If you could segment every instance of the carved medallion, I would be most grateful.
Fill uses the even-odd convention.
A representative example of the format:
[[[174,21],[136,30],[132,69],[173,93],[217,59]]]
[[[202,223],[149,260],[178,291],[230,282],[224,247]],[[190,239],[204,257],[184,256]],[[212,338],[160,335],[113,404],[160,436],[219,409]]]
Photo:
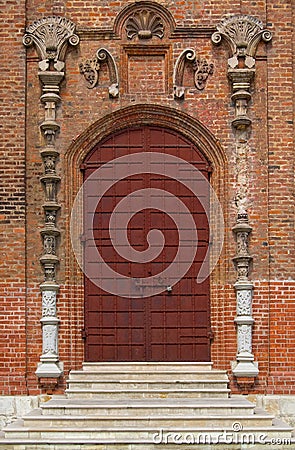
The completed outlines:
[[[202,90],[205,88],[206,83],[209,76],[213,74],[213,70],[214,68],[213,63],[209,63],[204,59],[196,58],[193,64],[194,76],[195,85],[197,89]]]
[[[80,73],[85,76],[84,77],[87,83],[87,87],[90,89],[94,88],[97,85],[98,81],[100,66],[100,64],[97,58],[93,58],[95,59],[87,59],[84,63],[80,63],[79,67],[80,69]]]

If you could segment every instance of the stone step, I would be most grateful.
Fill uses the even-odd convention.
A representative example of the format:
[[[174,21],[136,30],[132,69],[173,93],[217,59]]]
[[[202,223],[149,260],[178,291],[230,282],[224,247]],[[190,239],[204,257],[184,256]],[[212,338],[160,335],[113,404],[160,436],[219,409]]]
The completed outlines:
[[[126,417],[130,414],[134,414],[138,416],[159,416],[163,415],[176,416],[185,414],[188,415],[217,415],[221,413],[225,415],[237,415],[245,413],[254,414],[254,405],[242,397],[240,398],[229,398],[223,399],[219,398],[173,399],[146,399],[102,400],[98,401],[94,399],[61,399],[51,400],[41,405],[44,415],[77,415],[81,414],[86,415],[121,415]]]
[[[154,380],[106,380],[81,380],[69,380],[66,393],[69,398],[89,398],[93,397],[98,398],[154,398],[173,397],[177,398],[186,397],[213,397],[224,398],[228,397],[230,391],[227,387],[227,380],[197,380],[199,381],[189,380],[160,381]]]
[[[180,370],[175,371],[171,370],[156,370],[156,371],[149,369],[144,371],[138,370],[127,371],[113,370],[109,370],[105,372],[101,371],[91,371],[90,369],[87,371],[71,371],[69,375],[69,383],[73,380],[106,380],[110,381],[115,380],[138,380],[142,379],[150,381],[177,381],[178,379],[185,380],[222,380],[226,381],[229,380],[225,371],[196,371]]]
[[[107,380],[109,379],[98,380],[86,379],[82,380],[78,379],[68,381],[68,390],[102,389],[103,388],[107,390],[120,391],[124,389],[129,390],[147,389],[152,390],[172,389],[174,390],[181,389],[179,390],[188,389],[211,389],[220,390],[227,389],[228,381],[226,380],[217,380],[213,379],[209,380],[204,379],[196,380],[183,380],[179,379],[175,380],[165,380],[161,381],[155,380],[144,380],[146,379],[138,380]]]
[[[46,438],[45,440],[27,439],[22,438],[11,441],[6,440],[4,444],[2,444],[0,439],[0,450],[154,450],[159,448],[159,450],[179,450],[184,447],[184,450],[236,450],[244,450],[248,449],[255,450],[279,450],[295,450],[295,441],[287,438],[283,441],[279,440],[278,435],[273,439],[278,440],[279,444],[273,444],[265,445],[265,441],[263,444],[255,443],[255,447],[251,444],[223,444],[221,443],[217,445],[211,444],[195,443],[185,447],[183,445],[179,446],[179,442],[177,443],[160,444],[136,442],[130,443],[122,443],[117,445],[115,442],[111,443],[106,443],[98,442],[94,439],[84,439],[81,443],[76,439],[61,439],[57,444],[55,439]]]
[[[91,439],[101,443],[152,443],[157,444],[162,443],[164,444],[174,439],[172,435],[191,436],[202,444],[210,439],[211,443],[221,440],[226,436],[237,439],[242,435],[250,437],[250,443],[261,441],[262,435],[265,441],[272,438],[277,437],[279,432],[280,438],[291,438],[291,428],[283,424],[264,425],[252,424],[247,425],[237,421],[228,425],[223,425],[217,424],[213,427],[203,426],[172,426],[164,427],[161,425],[153,424],[145,426],[132,426],[128,425],[124,427],[110,426],[95,422],[93,426],[86,427],[82,425],[77,425],[73,419],[72,423],[68,423],[67,426],[60,427],[53,421],[51,425],[37,424],[31,429],[19,423],[12,424],[7,428],[5,433],[6,439],[34,439],[37,441],[44,439],[51,439],[57,442],[67,439],[75,439],[76,443]]]
[[[84,371],[99,371],[97,372],[105,371],[103,372],[113,371],[117,370],[122,372],[133,371],[144,371],[148,370],[153,371],[160,371],[171,370],[175,372],[179,370],[182,371],[208,371],[212,370],[213,362],[84,362],[82,367]]]
[[[188,443],[190,449],[209,450],[213,449],[211,444],[204,444],[204,438],[209,437],[213,445],[218,440],[218,450],[239,450],[253,447],[253,441],[258,442],[261,435],[268,438],[281,438],[279,450],[285,450],[281,439],[291,439],[291,427],[276,422],[272,415],[258,409],[242,396],[229,397],[228,378],[225,371],[212,369],[212,363],[85,363],[82,370],[70,372],[66,396],[56,396],[16,422],[6,427],[0,441],[0,450],[41,450],[45,449],[64,450],[153,450],[157,448],[178,450],[180,443],[171,441],[175,435],[203,438],[199,444]],[[242,433],[250,438],[250,444],[234,446],[222,442],[222,436],[225,432],[238,437]],[[279,448],[267,445],[268,449],[278,450]],[[260,450],[260,444],[255,443],[255,450]],[[261,450],[266,450],[265,442],[261,445]],[[288,450],[292,448],[288,442]]]
[[[116,399],[154,398],[184,398],[182,397],[191,398],[228,398],[230,391],[229,389],[187,389],[152,389],[123,389],[121,390],[117,389],[113,390],[101,389],[96,389],[67,389],[66,394],[68,398],[81,398]]]
[[[53,415],[43,415],[39,411],[35,411],[23,418],[23,428],[33,430],[40,428],[47,430],[52,430],[52,428],[61,428],[59,429],[80,427],[85,430],[89,428],[117,428],[123,430],[127,427],[135,427],[145,429],[149,427],[156,429],[171,427],[176,429],[180,427],[207,428],[212,430],[221,429],[225,427],[230,428],[237,422],[244,428],[259,429],[266,427],[271,428],[273,417],[268,414],[255,414],[253,415],[241,414],[233,416],[225,416],[222,414],[213,416],[211,415],[197,415],[185,414],[172,416],[168,415],[155,416],[144,414],[140,416],[135,414],[131,414],[127,416],[119,415],[114,415],[110,416],[104,415],[65,415],[61,416]],[[8,426],[5,431],[9,432]]]

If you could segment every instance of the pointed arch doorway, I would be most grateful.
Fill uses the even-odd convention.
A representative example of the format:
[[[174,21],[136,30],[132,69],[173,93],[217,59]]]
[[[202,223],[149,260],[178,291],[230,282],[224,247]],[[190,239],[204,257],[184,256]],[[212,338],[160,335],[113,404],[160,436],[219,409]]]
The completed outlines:
[[[198,245],[195,257],[187,273],[173,287],[171,292],[167,285],[160,293],[147,297],[127,298],[107,292],[85,276],[85,361],[209,361],[211,332],[210,321],[210,287],[209,276],[201,284],[195,281],[209,245],[209,226],[207,216],[200,202],[191,191],[173,179],[153,174],[143,173],[123,180],[107,192],[96,208],[93,223],[93,234],[97,248],[106,263],[115,270],[131,278],[143,280],[158,274],[160,284],[161,272],[174,260],[178,246],[178,237],[177,228],[170,216],[154,208],[145,208],[133,215],[128,224],[127,234],[130,246],[140,252],[147,250],[147,236],[150,230],[155,228],[161,231],[165,238],[165,248],[154,260],[142,264],[127,261],[114,250],[109,233],[109,223],[112,212],[122,199],[137,189],[160,188],[170,192],[181,200],[189,210],[194,220],[198,233]],[[94,147],[83,162],[84,181],[98,168],[110,161],[121,156],[141,152],[159,152],[179,157],[193,165],[208,179],[209,175],[209,164],[205,157],[193,143],[176,131],[158,126],[145,125],[140,127],[125,129],[108,137]],[[93,254],[85,243],[85,264],[93,264]],[[144,281],[139,288],[144,291]],[[85,205],[92,202],[85,198]],[[205,201],[209,202],[209,192]],[[90,196],[95,196],[95,191]]]

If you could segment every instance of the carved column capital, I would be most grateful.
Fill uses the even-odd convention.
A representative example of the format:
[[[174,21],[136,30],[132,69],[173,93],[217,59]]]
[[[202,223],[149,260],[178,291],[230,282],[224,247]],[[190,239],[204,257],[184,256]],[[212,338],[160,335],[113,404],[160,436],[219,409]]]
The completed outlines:
[[[79,42],[79,38],[75,33],[75,24],[66,18],[55,16],[50,17],[46,17],[36,21],[26,29],[26,33],[23,39],[24,45],[28,47],[35,44],[40,60],[39,65],[40,71],[46,71],[52,69],[58,71],[62,71],[64,68],[64,61],[68,45],[76,46]]]
[[[268,43],[272,38],[272,33],[268,30],[263,28],[262,22],[258,19],[249,15],[235,15],[226,18],[217,25],[217,31],[212,36],[212,42],[217,45],[221,43],[222,39],[227,43],[230,51],[230,58],[228,59],[228,63],[231,68],[239,67],[239,60],[244,60],[244,67],[251,68],[255,66],[255,56],[258,45],[261,39]]]
[[[272,33],[268,30],[263,28],[262,22],[257,18],[247,15],[238,15],[225,18],[217,27],[217,31],[211,37],[213,43],[217,45],[223,40],[226,42],[229,49],[230,55],[228,59],[228,77],[231,81],[233,94],[232,97],[235,107],[235,118],[232,122],[233,128],[244,130],[250,126],[251,120],[247,114],[248,104],[251,98],[250,85],[255,75],[255,57],[258,45],[261,40],[268,42],[272,39]]]

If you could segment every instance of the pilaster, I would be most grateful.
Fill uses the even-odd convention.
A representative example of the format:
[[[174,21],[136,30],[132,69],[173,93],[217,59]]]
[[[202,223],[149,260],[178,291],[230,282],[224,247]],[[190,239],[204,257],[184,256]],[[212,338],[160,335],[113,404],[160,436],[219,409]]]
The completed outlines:
[[[252,94],[255,77],[255,57],[258,45],[261,40],[268,42],[272,39],[272,34],[264,28],[262,22],[257,18],[247,15],[235,15],[224,19],[217,27],[217,31],[212,36],[212,42],[217,45],[224,39],[229,49],[228,68],[228,78],[231,84],[232,90],[231,98],[235,109],[235,116],[232,123],[235,139],[235,147],[236,163],[235,167],[236,183],[235,201],[237,210],[236,223],[233,228],[236,241],[236,254],[233,260],[237,273],[237,280],[234,286],[236,297],[237,312],[235,320],[237,331],[237,351],[236,360],[233,364],[233,373],[239,384],[251,384],[260,371],[252,353],[252,329],[254,321],[252,314],[253,285],[249,279],[250,268],[252,263],[252,257],[249,252],[249,238],[252,228],[249,224],[248,209],[249,170],[248,161],[248,141],[251,131],[251,119],[248,114],[249,104]]]
[[[60,234],[57,222],[57,217],[60,207],[57,197],[57,189],[61,179],[57,174],[56,167],[59,155],[56,145],[56,141],[60,128],[56,120],[56,114],[57,108],[61,101],[60,92],[60,85],[65,76],[65,65],[64,61],[68,45],[76,46],[79,42],[78,36],[74,34],[75,26],[72,22],[65,18],[59,17],[47,17],[35,22],[27,28],[23,41],[25,46],[35,45],[40,60],[38,76],[42,86],[42,93],[40,100],[44,106],[44,120],[40,126],[44,142],[43,147],[40,152],[44,167],[44,172],[40,180],[43,186],[45,195],[45,201],[43,205],[44,215],[44,228],[40,231],[43,243],[43,253],[40,260],[44,273],[44,281],[40,286],[42,297],[42,317],[40,321],[42,326],[42,352],[36,373],[39,378],[59,378],[63,373],[63,365],[59,359],[58,340],[58,334],[59,320],[57,316],[57,300],[59,285],[56,280],[59,261],[57,251]]]

